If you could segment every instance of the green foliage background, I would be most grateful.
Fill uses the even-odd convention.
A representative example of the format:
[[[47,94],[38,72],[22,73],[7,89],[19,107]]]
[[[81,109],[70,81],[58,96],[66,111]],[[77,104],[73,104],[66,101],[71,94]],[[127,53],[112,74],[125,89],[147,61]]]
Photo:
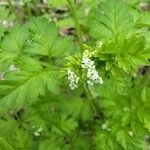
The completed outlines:
[[[140,150],[145,150],[149,147],[150,125],[150,70],[149,66],[150,52],[150,13],[139,10],[139,6],[140,0],[130,0],[126,1],[122,0],[94,0],[87,0],[75,3],[73,0],[60,0],[48,0],[44,11],[38,8],[40,1],[28,0],[24,0],[21,8],[25,15],[16,14],[12,7],[20,9],[15,2],[8,1],[8,7],[0,6],[0,69],[2,76],[0,83],[0,150],[71,150]],[[95,62],[96,68],[99,73],[104,80],[104,84],[90,87],[86,84],[85,70],[82,70],[81,65],[82,54],[87,48],[91,53],[95,52],[91,59]],[[67,79],[67,69],[71,68],[80,78],[80,82],[78,88],[73,91],[69,88],[69,83]],[[66,28],[76,30],[74,34],[70,35],[62,35],[62,29]],[[58,8],[64,12],[58,16],[55,14]],[[81,42],[77,31],[80,31],[81,26],[82,35]],[[100,40],[104,43],[101,47],[97,44]],[[140,68],[146,72],[141,74]],[[11,21],[14,25],[8,25]],[[7,27],[6,25],[3,21],[7,21]],[[82,47],[79,43],[83,43]]]

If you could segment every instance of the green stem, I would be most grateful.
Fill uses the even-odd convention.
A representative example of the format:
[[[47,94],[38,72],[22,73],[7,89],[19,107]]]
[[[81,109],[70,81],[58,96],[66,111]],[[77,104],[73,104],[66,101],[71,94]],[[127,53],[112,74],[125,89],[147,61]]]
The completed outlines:
[[[96,111],[98,116],[100,117],[98,118],[103,118],[104,117],[102,112],[100,108],[98,102],[97,104],[97,99],[93,94],[89,88],[86,84],[85,82],[84,86],[85,84],[84,88],[86,92],[87,97],[89,98],[92,105]]]
[[[76,8],[75,1],[73,4],[73,0],[67,0],[70,6],[72,13],[74,19],[76,32],[77,33],[78,41],[80,46],[81,54],[82,52],[83,47],[82,45],[83,41],[82,43],[82,34],[79,22],[79,19],[77,13],[76,14],[77,10]],[[103,116],[103,114],[100,109],[98,105],[96,100],[97,100],[91,92],[89,88],[89,86],[88,88],[85,82],[84,86],[85,84],[84,88],[86,92],[87,96],[90,100],[91,105],[92,105],[97,112],[98,115],[101,119]]]
[[[77,12],[76,6],[74,1],[74,3],[73,4],[73,0],[67,0],[70,6],[74,20],[75,23],[75,27],[77,35],[78,41],[80,46],[81,54],[82,52],[83,47],[82,44],[82,34],[81,30],[78,16],[76,12]]]
[[[11,11],[16,17],[19,21],[20,22],[22,22],[22,19],[21,18],[16,11],[10,0],[7,0],[9,6]]]
[[[27,10],[29,17],[32,17],[32,14],[30,4],[27,3]]]

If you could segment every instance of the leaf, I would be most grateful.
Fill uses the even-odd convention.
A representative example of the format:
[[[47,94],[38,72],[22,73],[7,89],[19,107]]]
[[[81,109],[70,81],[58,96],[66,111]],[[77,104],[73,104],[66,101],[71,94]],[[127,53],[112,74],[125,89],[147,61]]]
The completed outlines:
[[[126,136],[127,133],[125,131],[121,130],[117,132],[117,138],[116,136],[117,141],[121,143],[121,145],[125,148],[123,149],[128,149],[128,145],[127,142],[128,144],[127,139],[127,134]]]
[[[33,72],[37,72],[41,70],[42,68],[42,66],[39,61],[27,56],[20,56],[16,58],[15,61],[16,66],[20,69],[26,71]]]
[[[27,111],[25,113],[23,117],[24,121],[28,123],[31,129],[34,125],[35,127],[36,128],[32,130],[34,130],[40,128],[44,129],[42,130],[46,130],[51,126],[53,127],[51,128],[56,128],[59,130],[61,130],[57,128],[58,127],[56,126],[60,124],[60,116],[59,105],[60,101],[56,98],[54,98],[50,93],[50,96],[46,96],[46,98],[39,98],[39,100],[35,103],[33,105],[29,106]]]
[[[110,70],[112,68],[113,64],[111,61],[107,61],[106,64],[106,68],[105,66],[106,71]]]
[[[147,13],[143,13],[141,17],[136,23],[136,27],[150,27],[150,14],[148,11]]]
[[[29,37],[28,33],[28,29],[26,27],[22,26],[18,26],[14,28],[9,32],[9,34],[4,37],[1,43],[0,60],[0,66],[2,69],[6,69],[11,63],[12,65],[12,63],[15,58],[23,53],[24,53],[24,49],[27,45],[28,35]]]
[[[73,99],[69,101],[65,102],[63,102],[63,104],[62,108],[64,112],[67,116],[71,116],[70,115],[74,118],[76,118],[74,119],[80,118],[84,121],[86,121],[90,119],[92,119],[92,112],[93,114],[92,109],[90,103],[88,101],[80,99],[80,98],[76,99]]]
[[[110,133],[106,131],[98,130],[100,131],[96,132],[96,136],[94,137],[94,141],[96,148],[96,150],[104,150],[102,149],[109,150],[121,150],[122,148],[116,140],[114,136]]]
[[[8,150],[15,150],[12,146],[7,143],[4,139],[0,137],[0,150],[5,150],[3,149]]]
[[[8,9],[6,9],[8,8],[4,6],[0,6],[0,21],[4,21],[8,20],[7,21],[16,19],[14,18],[16,17],[12,14],[10,14],[10,10]]]
[[[126,51],[126,53],[133,55],[137,55],[135,54],[139,53],[144,50],[146,42],[146,40],[144,36],[140,36],[136,37],[138,36],[134,36],[128,39],[125,39],[122,44],[120,48],[121,48],[121,51]]]
[[[48,21],[47,19],[43,18],[35,18],[31,20],[29,24],[29,28],[32,34],[31,36],[31,40],[33,41],[30,45],[27,50],[27,52],[37,55],[41,55],[53,57],[57,56],[64,56],[68,54],[72,48],[72,39],[69,37],[64,37],[64,38],[59,36],[58,29],[54,23]]]
[[[51,91],[52,92],[53,92],[55,87],[54,86],[52,91],[50,88],[48,88],[48,84],[53,83],[53,80],[55,80],[55,76],[57,72],[49,68],[49,69],[38,71],[40,72],[33,72],[35,73],[21,71],[17,72],[18,71],[11,72],[7,74],[6,73],[5,80],[0,80],[0,104],[1,112],[6,110],[17,109],[23,106],[23,105],[30,104],[36,101],[39,95],[44,95],[47,88]],[[56,88],[58,88],[57,85]]]
[[[28,40],[28,29],[26,27],[22,26],[18,26],[14,28],[13,28],[7,36],[5,36],[5,37],[2,41],[2,45],[1,43],[3,51],[7,51],[13,53],[13,52],[16,53],[20,53],[22,52],[27,40]]]
[[[130,72],[132,68],[136,68],[143,65],[147,65],[148,64],[148,60],[150,55],[149,56],[150,51],[147,49],[145,49],[146,41],[145,37],[143,36],[132,36],[131,38],[125,39],[121,42],[119,46],[120,50],[118,56],[117,54],[116,58],[115,58],[118,63],[118,67],[123,69],[126,72]]]
[[[7,7],[1,5],[0,8],[0,41],[2,36],[3,37],[4,36],[4,32],[8,30],[8,28],[10,28],[12,24],[12,20],[13,22],[15,20],[15,16],[12,14],[11,14],[9,9],[7,9]]]
[[[62,137],[52,136],[50,138],[45,140],[40,143],[39,150],[46,150],[44,149],[51,150],[63,150],[61,149],[65,150],[69,150],[69,148],[70,148],[68,144],[64,142]]]
[[[32,139],[28,132],[23,130],[24,129],[20,130],[22,129],[18,130],[17,130],[12,138],[13,142],[12,142],[14,147],[16,148],[14,149],[31,149]]]
[[[91,150],[92,148],[90,141],[90,140],[87,136],[83,135],[79,136],[77,136],[79,137],[75,139],[74,144],[75,149],[80,150]]]
[[[10,136],[10,134],[12,134],[18,129],[18,125],[17,121],[10,117],[6,118],[6,116],[4,121],[4,119],[0,119],[0,129],[1,135],[2,137],[6,136]]]
[[[108,39],[114,39],[118,36],[120,36],[124,34],[126,35],[130,32],[133,27],[133,23],[134,23],[132,15],[129,12],[129,11],[126,4],[119,0],[109,0],[100,5],[99,9],[94,13],[93,18],[91,21],[90,26],[90,32],[91,36],[95,38],[95,39],[99,39],[103,38]]]
[[[72,118],[68,119],[64,118],[62,118],[61,123],[60,121],[62,130],[68,134],[69,134],[74,130],[76,129],[78,125],[76,121]]]

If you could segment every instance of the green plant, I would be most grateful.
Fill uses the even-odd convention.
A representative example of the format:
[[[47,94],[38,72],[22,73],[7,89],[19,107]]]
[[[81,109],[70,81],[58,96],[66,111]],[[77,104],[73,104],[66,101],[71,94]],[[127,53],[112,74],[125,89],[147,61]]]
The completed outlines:
[[[68,36],[64,37],[60,36],[57,24],[43,17],[31,17],[27,22],[23,23],[21,17],[21,26],[19,23],[6,32],[2,31],[3,35],[0,38],[0,69],[3,75],[3,79],[0,82],[0,149],[5,150],[33,149],[46,150],[68,150],[72,149],[77,150],[121,150],[146,149],[148,144],[145,139],[149,139],[150,129],[150,77],[149,60],[150,56],[149,35],[149,30],[150,24],[148,19],[150,14],[139,11],[136,5],[117,0],[112,0],[96,3],[90,13],[86,18],[87,24],[82,24],[89,36],[89,41],[83,42],[83,32],[81,26],[76,4],[74,0],[66,0],[64,4],[69,6],[75,24],[76,36]],[[142,74],[138,69],[147,66],[146,74]],[[27,4],[31,1],[26,1]]]

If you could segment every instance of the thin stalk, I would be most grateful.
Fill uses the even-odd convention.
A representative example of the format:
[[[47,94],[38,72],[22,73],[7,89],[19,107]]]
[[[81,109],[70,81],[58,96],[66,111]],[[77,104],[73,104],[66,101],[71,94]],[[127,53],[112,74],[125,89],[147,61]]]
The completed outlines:
[[[79,19],[77,14],[77,10],[76,7],[75,2],[72,1],[74,0],[67,0],[70,6],[73,17],[75,23],[75,27],[76,31],[79,44],[81,52],[82,53],[83,46],[82,45],[82,34],[80,26]]]
[[[16,17],[19,21],[20,22],[22,22],[22,19],[21,18],[16,11],[10,0],[7,0],[7,2],[9,6],[11,11]]]
[[[89,99],[91,104],[94,108],[94,110],[98,113],[96,114],[100,117],[98,118],[103,118],[103,114],[102,111],[101,111],[99,106],[97,102],[97,98],[94,96],[89,88],[86,84],[85,82],[84,86],[85,92],[86,90],[86,95]]]
[[[30,4],[27,3],[27,10],[29,17],[32,17],[32,12],[31,11]]]

